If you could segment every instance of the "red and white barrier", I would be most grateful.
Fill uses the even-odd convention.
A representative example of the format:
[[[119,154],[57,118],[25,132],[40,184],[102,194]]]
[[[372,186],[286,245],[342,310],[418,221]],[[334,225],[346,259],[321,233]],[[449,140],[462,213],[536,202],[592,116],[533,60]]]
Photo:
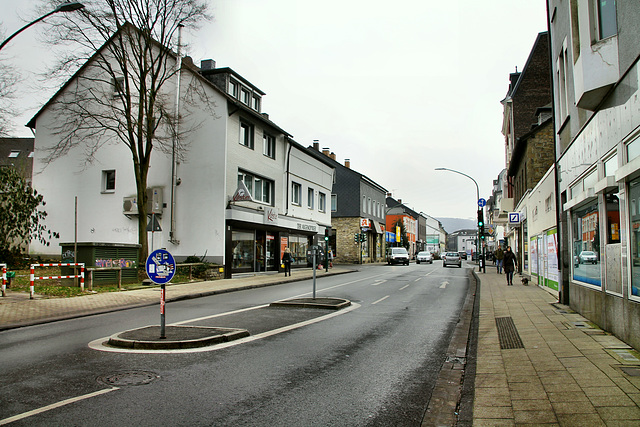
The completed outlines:
[[[30,271],[30,299],[34,299],[34,280],[58,279],[80,278],[81,291],[84,292],[84,271],[85,263],[54,263],[52,264],[31,264]],[[38,267],[56,267],[71,266],[80,266],[80,274],[64,276],[49,276],[35,277],[35,268]]]
[[[4,297],[6,296],[6,292],[7,272],[7,265],[5,264],[0,264],[1,267],[2,265],[2,297]]]

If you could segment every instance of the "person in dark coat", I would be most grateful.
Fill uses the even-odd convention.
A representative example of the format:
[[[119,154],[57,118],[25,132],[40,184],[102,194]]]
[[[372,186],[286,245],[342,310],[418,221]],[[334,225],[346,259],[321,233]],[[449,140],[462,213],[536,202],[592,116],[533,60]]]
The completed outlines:
[[[514,272],[517,265],[517,260],[515,255],[512,251],[509,245],[504,253],[503,260],[503,265],[507,280],[507,285],[513,285],[512,281]]]
[[[282,261],[284,265],[284,269],[285,277],[288,275],[291,276],[291,265],[293,261],[293,256],[291,253],[290,249],[287,247],[284,252],[282,259]]]
[[[497,269],[497,273],[500,274],[502,273],[503,265],[504,252],[500,246],[498,246],[498,248],[495,253],[495,261]]]

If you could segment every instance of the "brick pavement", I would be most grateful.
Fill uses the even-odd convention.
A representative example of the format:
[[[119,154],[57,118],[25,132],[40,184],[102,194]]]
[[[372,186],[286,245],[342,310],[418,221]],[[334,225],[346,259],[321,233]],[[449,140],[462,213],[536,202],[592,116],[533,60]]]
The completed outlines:
[[[495,267],[487,266],[487,274],[478,274],[481,282],[478,345],[473,412],[473,426],[546,425],[575,426],[640,426],[640,354],[617,338],[599,329],[585,318],[563,305],[557,304],[557,295],[530,283],[528,287],[520,284],[520,278],[514,278],[514,286],[506,286],[505,276],[496,274]],[[500,318],[501,325],[511,317],[523,348],[501,348],[500,335],[503,339],[503,346],[509,346],[506,338],[515,338],[502,325],[499,330],[496,318]]]

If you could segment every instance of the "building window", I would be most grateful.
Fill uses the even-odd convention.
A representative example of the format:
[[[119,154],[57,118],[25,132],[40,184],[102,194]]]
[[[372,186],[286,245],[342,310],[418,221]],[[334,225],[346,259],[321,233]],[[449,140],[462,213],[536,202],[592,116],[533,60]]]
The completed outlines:
[[[568,115],[568,92],[567,87],[568,63],[568,59],[567,54],[566,39],[563,45],[562,50],[559,56],[557,65],[558,73],[559,98],[560,110],[560,118],[562,122]]]
[[[254,148],[254,127],[250,124],[241,120],[240,123],[240,144],[252,149]]]
[[[263,137],[263,154],[268,157],[275,159],[275,154],[276,156],[275,150],[276,148],[275,137],[264,132]]]
[[[113,79],[112,80],[113,96],[118,96],[123,94],[124,92],[124,88],[125,82],[124,77],[118,77]]]
[[[238,85],[235,81],[231,80],[229,82],[229,86],[228,93],[235,98],[239,97],[238,96]]]
[[[331,210],[332,212],[336,212],[337,210],[337,196],[336,194],[332,194],[331,197]]]
[[[598,39],[601,40],[616,35],[617,32],[616,4],[615,0],[596,0],[597,13]]]
[[[115,192],[116,184],[116,170],[103,170],[102,173],[102,193],[108,193]]]
[[[606,177],[611,176],[615,176],[615,172],[617,171],[618,167],[618,158],[617,154],[604,161],[605,178]]]
[[[252,107],[255,110],[259,112],[260,110],[260,98],[256,96],[253,96],[252,101],[253,102]]]
[[[238,183],[243,182],[255,201],[267,204],[272,206],[274,187],[275,189],[274,181],[240,170],[238,172]]]
[[[637,178],[629,183],[629,188],[630,212],[629,222],[630,222],[629,232],[631,240],[630,250],[632,271],[630,275],[631,279],[631,290],[630,294],[637,299],[640,298],[640,211],[637,210],[636,205],[636,200],[640,200],[640,178]]]
[[[292,188],[291,186],[292,194],[292,200],[291,198],[292,204],[300,206],[301,204],[301,191],[302,187],[300,183],[292,182]]]
[[[362,209],[363,213],[367,214],[366,196],[363,196],[362,199]]]
[[[601,251],[598,206],[597,201],[593,201],[585,206],[572,211],[572,248],[573,270],[573,279],[582,282],[600,287],[601,285]]]
[[[326,196],[324,193],[320,192],[319,194],[318,205],[318,210],[321,212],[326,212]]]
[[[245,104],[249,106],[250,104],[251,95],[247,90],[243,89],[241,89],[241,92],[242,96],[241,101]]]
[[[313,209],[314,207],[314,191],[312,188],[308,188],[308,199],[307,204],[309,209]]]

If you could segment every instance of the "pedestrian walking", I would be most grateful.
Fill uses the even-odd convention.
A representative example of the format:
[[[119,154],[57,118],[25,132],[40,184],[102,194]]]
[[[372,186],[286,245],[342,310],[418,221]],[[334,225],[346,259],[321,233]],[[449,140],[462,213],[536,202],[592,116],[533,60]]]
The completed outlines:
[[[287,275],[291,276],[291,265],[294,259],[289,248],[287,247],[284,252],[282,259],[282,262],[284,266],[284,268],[285,278]]]
[[[495,257],[495,261],[497,269],[497,274],[502,274],[503,263],[504,253],[501,247],[499,245],[494,255]]]
[[[328,257],[329,261],[329,268],[333,268],[333,253],[332,249],[329,249]]]
[[[507,281],[507,285],[513,285],[512,281],[514,272],[517,265],[517,260],[515,255],[512,251],[509,245],[504,253],[503,260],[504,270],[506,275]]]

